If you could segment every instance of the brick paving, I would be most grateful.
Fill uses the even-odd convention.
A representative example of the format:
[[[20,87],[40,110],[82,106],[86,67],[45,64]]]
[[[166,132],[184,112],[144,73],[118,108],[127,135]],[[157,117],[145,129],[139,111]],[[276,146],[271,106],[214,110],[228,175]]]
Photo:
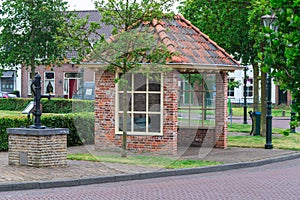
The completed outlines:
[[[123,164],[98,162],[78,161],[74,161],[68,160],[68,164],[66,167],[46,168],[39,168],[23,166],[8,166],[8,155],[4,152],[0,152],[0,183],[10,183],[30,181],[63,180],[61,179],[74,179],[90,177],[95,177],[119,174],[134,174],[142,172],[154,172],[162,169],[151,167],[147,167]],[[244,162],[264,159],[286,155],[295,153],[295,151],[290,151],[274,149],[272,150],[239,148],[217,149],[193,147],[194,148],[185,148],[179,149],[179,155],[172,158],[189,159],[197,159],[217,161],[228,163]],[[102,154],[112,154],[109,152],[104,152],[94,151],[94,145],[84,146],[68,148],[68,153],[92,153],[93,155]],[[121,155],[118,152],[117,155]]]
[[[168,177],[143,180],[112,183],[108,183],[77,187],[49,189],[43,190],[15,191],[11,192],[0,192],[0,200],[14,199],[15,200],[41,200],[39,199],[52,200],[72,200],[87,199],[123,200],[127,199],[136,200],[148,200],[153,199],[157,200],[164,199],[180,200],[187,199],[223,199],[233,200],[248,199],[276,199],[280,200],[295,199],[299,199],[300,193],[300,172],[300,158],[294,160],[257,167],[205,174],[190,175],[186,176]]]

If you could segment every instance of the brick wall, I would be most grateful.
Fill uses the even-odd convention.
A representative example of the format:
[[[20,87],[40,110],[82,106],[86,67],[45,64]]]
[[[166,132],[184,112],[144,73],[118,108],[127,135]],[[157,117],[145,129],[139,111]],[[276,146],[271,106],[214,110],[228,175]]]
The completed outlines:
[[[216,139],[215,143],[215,147],[220,148],[226,148],[227,146],[227,135],[228,131],[227,126],[227,118],[228,114],[227,107],[227,98],[228,100],[227,93],[227,89],[228,85],[227,78],[227,73],[225,72],[219,72],[221,73],[216,76],[216,89],[217,87],[216,96],[216,120],[215,139]]]
[[[36,136],[25,135],[13,134],[9,134],[9,150],[8,154],[9,156],[9,165],[25,165],[35,167],[59,167],[67,165],[67,135],[58,135]]]
[[[156,152],[166,154],[176,154],[177,150],[177,129],[178,123],[177,114],[178,104],[177,106],[178,90],[177,73],[173,72],[168,74],[163,78],[164,82],[164,107],[163,114],[164,118],[163,125],[163,136],[141,136],[127,135],[127,149],[132,151],[141,152]],[[122,135],[115,135],[115,83],[114,81],[115,77],[115,73],[100,71],[96,73],[95,118],[95,146],[96,150],[105,149],[113,149],[121,147]]]

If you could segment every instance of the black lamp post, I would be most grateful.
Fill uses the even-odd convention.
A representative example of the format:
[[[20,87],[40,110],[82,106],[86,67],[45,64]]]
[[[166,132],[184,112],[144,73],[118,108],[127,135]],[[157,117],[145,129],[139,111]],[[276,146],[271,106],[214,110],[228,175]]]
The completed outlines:
[[[271,69],[269,68],[267,75],[267,106],[266,125],[266,140],[265,149],[271,149],[273,148],[272,141],[272,109],[271,92],[272,88],[271,81]],[[265,15],[260,18],[263,20],[264,26],[276,30],[274,25],[272,24],[275,22],[276,18],[274,14],[270,15]]]
[[[243,124],[248,124],[247,121],[247,85],[246,87],[247,81],[247,72],[248,68],[246,66],[244,69],[244,89],[243,87],[244,93],[243,92],[244,100],[244,117]]]

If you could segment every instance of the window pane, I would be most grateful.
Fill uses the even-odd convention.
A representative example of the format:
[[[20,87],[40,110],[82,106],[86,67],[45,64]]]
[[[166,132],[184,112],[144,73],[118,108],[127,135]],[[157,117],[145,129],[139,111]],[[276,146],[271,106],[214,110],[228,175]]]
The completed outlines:
[[[134,114],[134,131],[142,132],[146,132],[146,114]]]
[[[205,114],[204,117],[204,126],[210,126],[214,127],[215,125],[215,110],[207,110],[203,113]]]
[[[205,95],[205,108],[215,108],[215,97],[216,93],[214,92],[206,92]]]
[[[146,86],[147,82],[146,81],[146,77],[144,75],[140,74],[134,74],[134,90],[137,91],[146,91]]]
[[[189,118],[190,114],[188,109],[184,109],[180,108],[178,110],[178,118],[179,126],[188,126],[189,124]]]
[[[160,132],[160,128],[161,122],[160,114],[150,114],[149,116],[149,120],[148,131],[151,132]]]
[[[149,78],[149,91],[161,91],[161,84],[160,86],[161,80],[161,75],[157,73],[153,74],[151,74]]]
[[[46,72],[45,75],[45,79],[54,79],[54,72]]]
[[[132,88],[132,74],[130,73],[126,73],[125,76],[122,74],[119,75],[120,80],[119,80],[118,84],[119,88],[119,91],[124,91],[126,85],[127,87],[127,91],[130,91]]]
[[[211,90],[216,91],[216,80],[215,75],[205,75],[204,78],[204,86],[205,88],[203,89],[207,90]]]
[[[160,94],[149,94],[149,111],[152,112],[159,112],[160,110],[160,100],[161,102]]]
[[[134,111],[146,111],[146,94],[134,94]]]
[[[124,111],[124,106],[123,102],[124,98],[123,100],[124,95],[123,93],[119,93],[119,111]],[[130,111],[131,111],[131,95],[132,97],[131,93],[127,93],[127,104],[128,106],[127,110]]]
[[[119,131],[122,131],[123,129],[123,113],[119,113]],[[127,117],[127,131],[131,131],[131,118],[129,114]]]

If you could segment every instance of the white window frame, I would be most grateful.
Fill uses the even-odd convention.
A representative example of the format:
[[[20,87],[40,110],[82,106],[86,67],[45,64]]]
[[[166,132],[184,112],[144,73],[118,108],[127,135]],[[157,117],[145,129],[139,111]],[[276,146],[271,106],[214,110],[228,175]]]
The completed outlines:
[[[46,94],[47,88],[47,86],[49,82],[50,81],[52,85],[53,89],[53,93],[51,93],[51,95],[55,95],[55,75],[56,77],[55,72],[51,71],[45,71],[44,74],[44,94]],[[53,73],[54,77],[53,79],[47,79],[46,77],[46,73]]]
[[[160,91],[149,91],[149,78],[146,78],[146,91],[135,91],[134,86],[134,75],[137,73],[133,73],[131,74],[132,78],[132,84],[127,92],[132,94],[131,98],[131,110],[127,112],[131,117],[130,116],[131,122],[131,129],[127,131],[127,134],[130,135],[153,136],[163,136],[163,91],[163,75],[161,72],[160,77]],[[122,131],[118,129],[120,128],[119,123],[120,115],[123,115],[123,111],[119,111],[119,94],[122,94],[123,92],[119,90],[119,84],[116,84],[116,95],[115,103],[116,101],[115,114],[116,118],[115,123],[115,133],[118,135],[122,134]],[[134,115],[137,114],[146,114],[146,132],[134,131]],[[134,111],[134,94],[146,94],[146,111]],[[149,111],[149,94],[160,94],[160,111],[155,112],[153,111]],[[158,132],[153,132],[149,131],[149,115],[152,115],[150,114],[159,115],[160,115],[160,131]],[[116,73],[116,77],[119,77],[119,73]]]

